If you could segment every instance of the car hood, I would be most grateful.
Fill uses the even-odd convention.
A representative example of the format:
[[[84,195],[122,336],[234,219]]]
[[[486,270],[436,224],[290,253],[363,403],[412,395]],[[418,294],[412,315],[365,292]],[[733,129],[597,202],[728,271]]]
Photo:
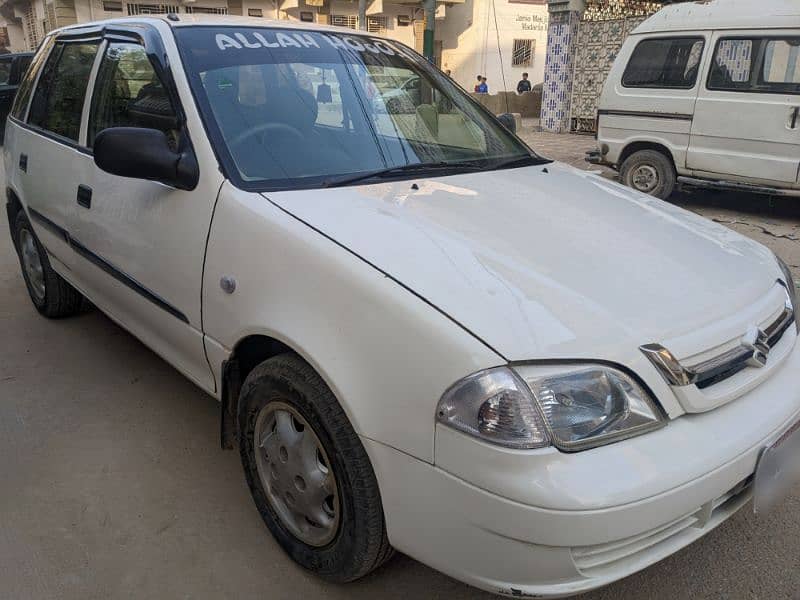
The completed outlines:
[[[639,345],[687,334],[756,302],[776,284],[775,260],[766,248],[716,223],[593,174],[555,163],[541,166],[337,188],[327,190],[272,192],[264,195],[275,204],[370,263],[439,309],[510,361],[558,358],[585,358],[607,360],[637,351]]]

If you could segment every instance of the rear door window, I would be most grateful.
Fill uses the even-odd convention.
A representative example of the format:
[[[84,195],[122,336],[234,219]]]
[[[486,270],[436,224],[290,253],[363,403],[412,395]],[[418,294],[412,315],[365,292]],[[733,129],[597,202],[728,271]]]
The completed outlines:
[[[99,41],[88,43],[57,43],[43,71],[32,100],[28,122],[32,125],[74,142],[78,141],[82,111],[92,67],[98,49]]]
[[[638,43],[633,52],[622,77],[622,86],[632,88],[666,88],[689,89],[694,87],[704,45],[704,38],[690,37],[681,38],[658,38],[646,39]]]

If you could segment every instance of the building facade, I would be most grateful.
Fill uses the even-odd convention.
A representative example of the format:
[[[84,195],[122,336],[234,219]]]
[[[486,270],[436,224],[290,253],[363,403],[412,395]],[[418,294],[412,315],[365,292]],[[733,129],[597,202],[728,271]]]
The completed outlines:
[[[533,83],[541,82],[543,77],[548,15],[546,0],[448,0],[437,3],[435,47],[436,62],[441,68],[450,70],[454,78],[464,87],[471,90],[477,74],[486,75],[491,92],[515,89],[522,72],[528,72]],[[168,0],[167,4],[153,0],[0,0],[0,21],[4,20],[6,49],[13,52],[35,49],[46,33],[56,28],[77,23],[127,16],[163,13],[202,13],[240,15],[272,19],[288,19],[359,29],[358,2],[354,0]],[[368,0],[366,14],[366,30],[389,37],[422,51],[424,24],[422,1]]]

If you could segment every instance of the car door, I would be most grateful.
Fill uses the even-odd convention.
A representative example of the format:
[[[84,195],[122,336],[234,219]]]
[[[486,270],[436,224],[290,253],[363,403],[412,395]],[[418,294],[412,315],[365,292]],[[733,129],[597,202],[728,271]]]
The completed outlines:
[[[800,31],[771,31],[767,34],[761,33],[716,32],[713,37],[714,51],[705,81],[697,99],[686,166],[695,171],[787,187],[797,182],[800,163],[800,40]]]
[[[76,264],[75,270],[88,296],[104,310],[205,390],[214,391],[214,382],[204,351],[201,321],[201,288],[205,246],[215,200],[223,179],[218,169],[202,164],[200,182],[193,191],[178,190],[153,181],[116,176],[103,171],[92,162],[72,191],[74,241],[84,259]],[[91,153],[96,134],[108,127],[142,127],[164,131],[174,143],[189,133],[177,92],[162,63],[165,52],[158,36],[147,36],[147,45],[140,37],[109,37],[99,59],[91,99],[85,118],[85,140]],[[171,60],[173,72],[181,60],[175,55]],[[199,128],[191,133],[202,137],[203,131]]]
[[[14,188],[20,193],[36,232],[51,257],[51,262],[56,270],[62,273],[73,266],[75,257],[69,243],[69,226],[75,189],[89,172],[91,160],[79,143],[81,119],[91,73],[101,39],[65,40],[56,40],[46,58],[32,95],[25,120],[15,132],[12,146],[14,154],[6,164],[11,171],[9,178]]]

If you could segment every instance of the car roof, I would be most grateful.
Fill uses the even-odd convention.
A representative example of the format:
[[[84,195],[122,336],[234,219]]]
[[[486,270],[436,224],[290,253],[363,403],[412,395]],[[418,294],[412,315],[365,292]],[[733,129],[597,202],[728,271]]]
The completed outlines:
[[[666,6],[643,22],[633,30],[631,34],[636,34],[690,30],[747,29],[780,28],[796,28],[800,26],[800,0],[699,0],[692,2],[687,2]]]
[[[299,31],[317,31],[353,35],[366,35],[370,37],[384,37],[366,31],[354,30],[350,28],[287,20],[277,20],[266,18],[223,15],[191,14],[166,14],[119,18],[67,26],[54,31],[53,34],[78,30],[90,30],[94,28],[112,26],[116,24],[125,25],[147,23],[165,23],[173,28],[197,26],[231,26],[288,29],[295,29]]]

